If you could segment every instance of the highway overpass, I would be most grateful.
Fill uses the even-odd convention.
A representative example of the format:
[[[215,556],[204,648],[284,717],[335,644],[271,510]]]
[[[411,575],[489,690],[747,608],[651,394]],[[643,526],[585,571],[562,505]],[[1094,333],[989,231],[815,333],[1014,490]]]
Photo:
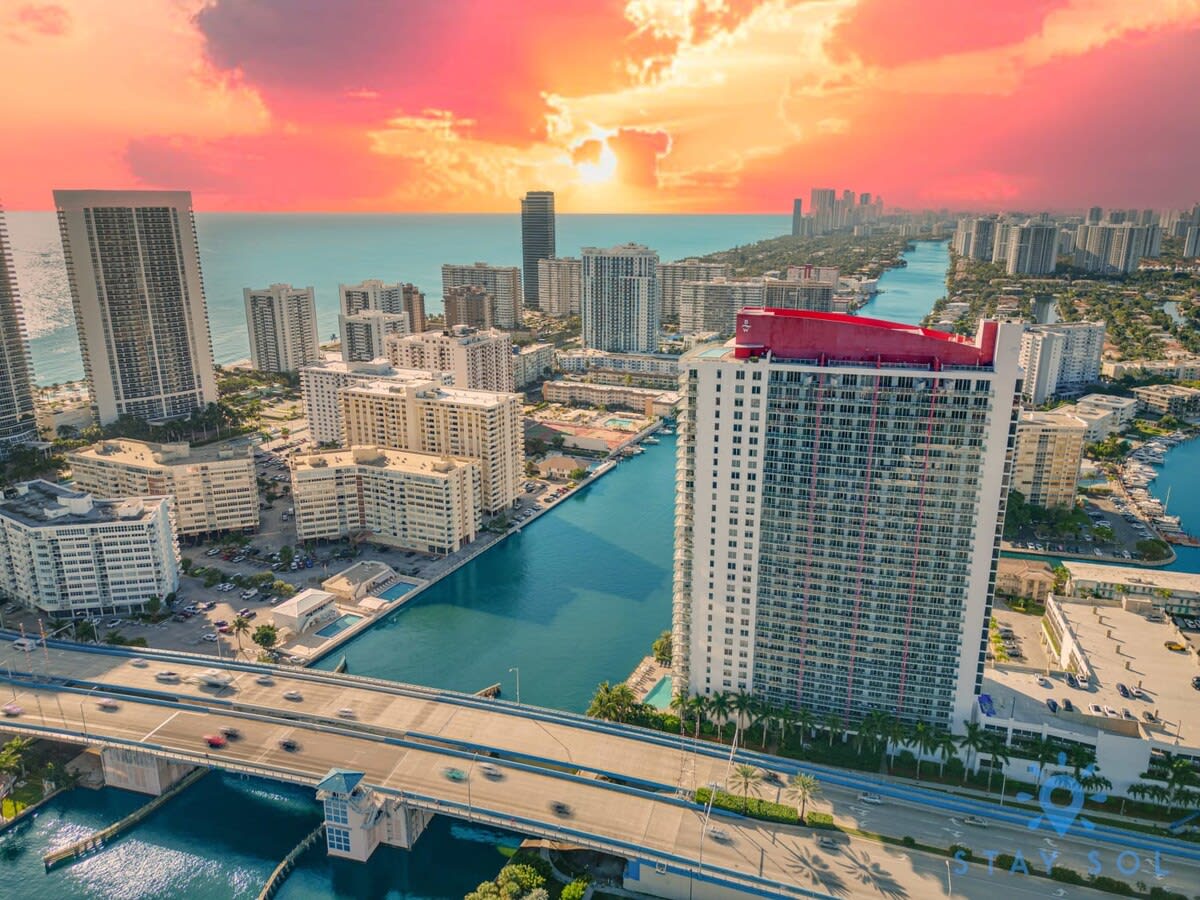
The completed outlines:
[[[140,753],[186,766],[198,764],[316,787],[333,768],[361,772],[364,785],[409,815],[440,813],[587,846],[630,859],[636,889],[665,896],[874,896],[907,885],[900,894],[923,896],[944,891],[944,858],[889,851],[867,841],[845,841],[832,853],[818,846],[811,831],[714,813],[712,820],[729,838],[720,842],[705,834],[705,811],[690,800],[697,785],[725,784],[731,760],[724,748],[574,715],[439,690],[330,673],[246,663],[221,663],[233,680],[228,687],[207,686],[197,677],[215,661],[192,654],[126,650],[54,643],[29,653],[6,644],[0,654],[0,672],[12,685],[11,697],[25,712],[4,722],[10,728],[88,742],[127,764]],[[818,775],[838,817],[880,833],[912,834],[931,844],[961,843],[1009,854],[1020,848],[1033,863],[1052,842],[1060,864],[1087,871],[1087,852],[1099,849],[1115,871],[1116,855],[1127,850],[1149,865],[1157,849],[1170,876],[1153,884],[1200,884],[1200,847],[1114,829],[1049,838],[1027,831],[1028,813],[893,785],[864,776],[741,751],[736,758],[786,777],[800,768]],[[982,879],[976,896],[1014,893],[1014,886],[974,870],[961,877]],[[242,735],[222,749],[210,749],[202,738],[231,725]],[[964,815],[986,815],[992,826],[981,834],[960,825]],[[855,803],[860,789],[884,794],[885,806],[869,807]],[[500,768],[501,778],[482,777],[481,759]],[[445,778],[448,766],[467,773],[463,782]],[[570,806],[570,816],[557,815],[550,807],[555,801]],[[164,669],[178,673],[179,683],[160,682]],[[101,710],[100,698],[116,699],[116,709]],[[299,745],[293,753],[279,746],[287,738]],[[353,710],[354,719],[339,718],[342,709]]]

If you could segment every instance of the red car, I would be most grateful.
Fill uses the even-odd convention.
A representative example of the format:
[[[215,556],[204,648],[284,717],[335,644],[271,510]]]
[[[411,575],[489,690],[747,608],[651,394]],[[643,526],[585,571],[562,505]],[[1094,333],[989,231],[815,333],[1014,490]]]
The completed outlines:
[[[227,739],[222,734],[210,734],[203,737],[209,747],[217,749],[225,747],[227,743]]]

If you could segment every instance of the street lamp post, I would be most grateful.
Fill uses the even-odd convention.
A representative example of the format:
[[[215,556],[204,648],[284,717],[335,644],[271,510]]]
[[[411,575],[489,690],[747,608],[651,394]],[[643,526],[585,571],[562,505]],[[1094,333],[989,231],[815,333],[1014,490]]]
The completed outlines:
[[[516,702],[519,706],[521,702],[520,695],[520,672],[519,667],[511,667],[507,670],[511,673],[515,673],[516,679]]]
[[[694,877],[689,878],[689,900],[693,897],[694,880],[702,876],[703,857],[705,846],[705,838],[713,804],[719,786],[715,781],[709,783],[710,793],[704,816],[701,823],[700,836],[700,844],[697,863],[697,871]]]
[[[950,859],[945,860],[947,884],[947,895],[952,897],[952,883],[951,878]]]
[[[471,764],[468,770],[466,782],[467,782],[468,816],[470,820],[472,813],[471,781],[473,770],[477,761],[478,752],[477,751],[472,754],[472,759]]]

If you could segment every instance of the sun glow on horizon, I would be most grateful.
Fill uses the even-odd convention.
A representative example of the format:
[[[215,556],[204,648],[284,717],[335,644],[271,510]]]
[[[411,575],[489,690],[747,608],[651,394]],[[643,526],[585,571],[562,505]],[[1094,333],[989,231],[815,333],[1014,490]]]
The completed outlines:
[[[616,179],[619,161],[615,151],[608,145],[607,141],[602,141],[598,159],[590,161],[583,161],[575,163],[577,182],[584,185],[594,185],[610,183]]]

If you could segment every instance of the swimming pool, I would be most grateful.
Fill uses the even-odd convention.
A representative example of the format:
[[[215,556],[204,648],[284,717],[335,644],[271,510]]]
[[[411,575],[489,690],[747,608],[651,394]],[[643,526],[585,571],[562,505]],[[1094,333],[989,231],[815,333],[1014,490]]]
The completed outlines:
[[[664,676],[651,690],[645,699],[645,703],[660,710],[668,710],[670,707],[670,702],[672,698],[672,680],[670,676]]]
[[[630,431],[636,429],[636,423],[631,419],[619,417],[613,417],[608,419],[604,423],[604,427],[611,429]]]
[[[381,599],[394,600],[405,595],[418,586],[414,583],[402,581],[398,581],[392,585],[378,595]]]
[[[355,623],[361,620],[363,616],[355,614],[347,614],[343,615],[336,620],[325,626],[316,632],[317,636],[326,638],[334,636],[348,628]]]

